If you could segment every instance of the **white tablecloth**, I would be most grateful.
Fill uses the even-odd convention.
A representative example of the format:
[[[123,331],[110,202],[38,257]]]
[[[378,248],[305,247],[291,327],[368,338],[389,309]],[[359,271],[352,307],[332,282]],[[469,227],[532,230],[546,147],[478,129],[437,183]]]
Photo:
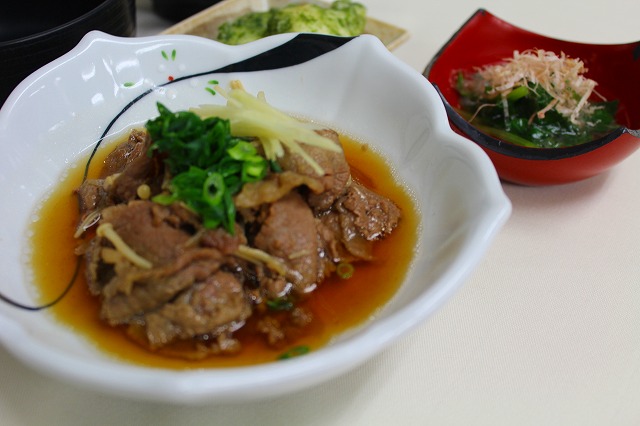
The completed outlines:
[[[356,370],[316,388],[274,400],[248,404],[195,407],[180,407],[126,400],[95,393],[51,379],[29,369],[0,347],[0,425],[182,425],[458,425],[471,426],[608,425],[623,426],[640,425],[640,179],[640,151],[609,173],[579,183],[555,187],[533,188],[503,184],[513,204],[513,214],[478,268],[462,288],[436,315],[395,345]],[[543,34],[584,42],[616,43],[640,40],[640,2],[636,0],[538,0],[533,3],[513,0],[450,0],[434,2],[423,0],[362,0],[371,16],[410,30],[411,38],[393,53],[420,72],[440,47],[479,6],[514,24]],[[139,3],[139,35],[155,34],[170,24],[150,13],[148,1]]]

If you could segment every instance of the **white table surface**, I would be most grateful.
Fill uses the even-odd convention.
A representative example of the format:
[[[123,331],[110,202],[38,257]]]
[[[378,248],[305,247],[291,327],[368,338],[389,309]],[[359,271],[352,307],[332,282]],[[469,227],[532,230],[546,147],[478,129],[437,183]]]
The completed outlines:
[[[513,204],[513,214],[479,266],[461,290],[445,306],[418,329],[359,368],[326,384],[286,397],[251,404],[184,407],[132,401],[91,392],[49,378],[30,370],[0,347],[0,425],[182,425],[511,425],[616,425],[640,425],[640,151],[609,173],[578,183],[556,187],[534,188],[503,184]],[[420,72],[448,37],[480,6],[516,25],[551,36],[585,42],[619,43],[640,40],[640,0],[535,0],[487,0],[483,2],[467,0],[362,0],[371,16],[410,30],[411,38],[393,53]],[[155,34],[170,24],[151,14],[148,0],[139,2],[139,35]]]

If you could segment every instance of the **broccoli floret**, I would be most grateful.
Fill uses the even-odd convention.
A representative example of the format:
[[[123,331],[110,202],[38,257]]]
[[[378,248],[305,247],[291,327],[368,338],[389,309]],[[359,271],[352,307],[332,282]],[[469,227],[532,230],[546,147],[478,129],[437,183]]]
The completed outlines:
[[[292,32],[307,32],[345,36],[355,36],[361,34],[364,30],[366,19],[366,9],[362,4],[347,0],[337,0],[328,8],[309,3],[291,4],[281,8],[273,8],[266,12],[255,12],[247,14],[235,20],[221,25],[219,29],[218,41],[228,44],[243,44],[270,35]]]

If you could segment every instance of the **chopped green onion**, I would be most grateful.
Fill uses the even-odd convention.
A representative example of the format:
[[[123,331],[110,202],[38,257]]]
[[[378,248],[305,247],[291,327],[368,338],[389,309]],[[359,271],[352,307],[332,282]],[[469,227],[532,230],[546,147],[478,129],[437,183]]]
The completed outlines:
[[[255,157],[257,154],[257,149],[249,142],[244,141],[240,141],[226,151],[232,159],[239,160],[239,161],[244,160]]]
[[[218,205],[222,202],[224,194],[226,187],[222,176],[218,173],[211,173],[206,179],[203,186],[203,198],[209,205],[214,206]]]
[[[243,182],[249,182],[258,181],[264,178],[267,172],[267,162],[263,158],[257,157],[244,161],[242,168],[242,178]]]
[[[153,202],[163,205],[169,205],[173,203],[174,202],[178,201],[178,198],[174,196],[176,195],[163,193],[155,196],[152,199]]]
[[[151,150],[164,154],[165,162],[172,176],[168,186],[170,192],[157,195],[151,199],[155,202],[166,205],[180,200],[201,216],[205,227],[212,228],[222,226],[233,235],[236,212],[232,197],[241,190],[244,183],[258,181],[265,177],[269,169],[267,160],[261,156],[256,148],[251,142],[232,136],[229,121],[218,117],[202,118],[192,112],[172,112],[162,104],[158,103],[159,118],[147,121],[146,127],[152,140]]]
[[[514,89],[507,95],[507,99],[512,102],[524,97],[528,95],[529,91],[529,89],[525,86],[518,86],[518,87]]]
[[[353,265],[349,263],[343,262],[342,262],[337,265],[336,272],[339,277],[343,279],[348,279],[352,277],[354,273],[355,269]]]
[[[269,164],[270,168],[273,172],[278,173],[282,172],[283,170],[279,163],[275,161],[271,160],[269,160]]]

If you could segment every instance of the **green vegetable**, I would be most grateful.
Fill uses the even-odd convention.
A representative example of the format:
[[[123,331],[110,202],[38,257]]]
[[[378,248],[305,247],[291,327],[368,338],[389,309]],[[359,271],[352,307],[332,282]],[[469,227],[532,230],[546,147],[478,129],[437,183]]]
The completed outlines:
[[[292,348],[278,357],[278,360],[284,360],[292,358],[299,356],[304,355],[310,352],[310,350],[309,346],[304,345],[300,345]]]
[[[532,83],[514,88],[507,96],[488,98],[481,94],[471,92],[468,88],[473,85],[465,85],[459,74],[455,86],[460,96],[460,106],[462,115],[468,117],[482,131],[507,142],[528,147],[547,148],[567,147],[585,143],[602,136],[616,128],[615,114],[617,110],[617,101],[603,102],[591,102],[596,107],[594,112],[581,118],[587,125],[575,124],[556,110],[547,108],[554,100],[551,95],[539,86]],[[543,115],[537,113],[544,110]]]
[[[355,36],[363,33],[366,21],[366,9],[362,4],[346,0],[337,0],[327,8],[312,3],[300,3],[292,4],[279,8],[273,8],[265,12],[253,12],[242,16],[235,20],[222,24],[219,28],[218,41],[228,44],[242,44],[271,35],[292,32],[306,32],[337,35],[338,36]]]
[[[289,299],[285,297],[281,297],[265,301],[268,308],[273,311],[291,311],[294,307],[294,303]]]
[[[243,184],[263,179],[268,170],[268,162],[258,152],[256,148],[251,142],[231,135],[229,120],[213,117],[203,119],[193,112],[173,112],[158,102],[159,117],[147,122],[146,127],[152,141],[151,152],[156,151],[162,155],[172,177],[169,184],[169,193],[155,196],[152,201],[167,205],[179,200],[200,215],[206,228],[224,227],[229,233],[233,233],[236,212],[232,197],[241,190]]]

